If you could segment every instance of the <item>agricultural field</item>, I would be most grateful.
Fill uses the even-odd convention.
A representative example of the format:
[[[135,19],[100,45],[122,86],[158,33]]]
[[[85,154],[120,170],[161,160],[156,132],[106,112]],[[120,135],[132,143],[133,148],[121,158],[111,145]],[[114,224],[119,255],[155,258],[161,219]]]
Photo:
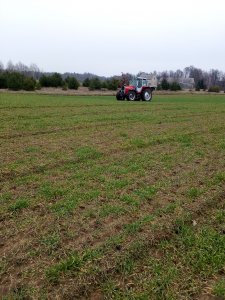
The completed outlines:
[[[2,299],[125,299],[129,300],[194,299],[225,299],[225,95],[154,95],[152,103],[116,101],[112,96],[71,96],[7,94],[1,93],[0,98],[0,192],[0,292]]]

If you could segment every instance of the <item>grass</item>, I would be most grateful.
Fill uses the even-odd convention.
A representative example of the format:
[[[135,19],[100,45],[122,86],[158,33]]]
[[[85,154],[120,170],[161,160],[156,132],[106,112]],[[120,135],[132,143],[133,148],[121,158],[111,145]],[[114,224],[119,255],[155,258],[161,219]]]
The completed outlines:
[[[225,298],[225,281],[224,279],[220,279],[222,280],[217,281],[214,286],[213,288],[213,292],[216,296],[221,298],[221,299]]]
[[[57,232],[54,232],[52,233],[42,237],[40,240],[40,244],[45,246],[47,251],[51,253],[52,252],[58,248],[60,244],[60,237]]]
[[[52,282],[56,283],[61,273],[65,273],[72,270],[77,271],[75,270],[79,271],[82,266],[83,262],[83,260],[77,253],[73,253],[75,254],[69,256],[68,258],[53,266],[48,268],[46,271],[46,278],[51,282]]]
[[[86,97],[10,94],[0,93],[0,149],[1,153],[0,168],[0,225],[1,231],[0,292],[4,299],[166,299],[204,299],[205,294],[224,298],[225,233],[225,159],[224,135],[225,127],[225,95],[156,95],[152,103],[136,102],[117,102],[113,97]]]
[[[8,210],[12,212],[17,212],[28,207],[29,205],[28,200],[26,199],[17,199],[15,202],[8,207]]]

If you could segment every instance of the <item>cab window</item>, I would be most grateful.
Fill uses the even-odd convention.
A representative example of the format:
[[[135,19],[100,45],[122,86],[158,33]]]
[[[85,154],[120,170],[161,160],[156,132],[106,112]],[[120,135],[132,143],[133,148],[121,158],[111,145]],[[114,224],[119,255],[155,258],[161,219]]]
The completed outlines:
[[[142,85],[145,86],[147,86],[147,80],[145,79],[143,79]]]
[[[137,79],[137,86],[138,88],[142,87],[142,80],[141,79]]]

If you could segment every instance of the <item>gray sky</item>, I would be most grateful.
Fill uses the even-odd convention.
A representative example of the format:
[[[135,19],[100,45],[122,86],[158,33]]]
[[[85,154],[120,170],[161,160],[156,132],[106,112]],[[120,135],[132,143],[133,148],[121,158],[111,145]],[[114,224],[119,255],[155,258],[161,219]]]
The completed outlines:
[[[10,59],[15,63],[20,61],[26,64],[35,63],[44,71],[73,72],[91,72],[100,75],[112,75],[124,72],[136,73],[142,70],[148,72],[157,71],[182,69],[187,66],[192,65],[207,70],[215,68],[225,71],[225,0],[210,1],[206,0],[163,0],[159,1],[145,0],[139,1],[115,0],[111,1],[95,0],[78,1],[66,0],[62,1],[54,0],[0,0],[0,35],[1,39],[0,52],[0,60],[5,65]]]

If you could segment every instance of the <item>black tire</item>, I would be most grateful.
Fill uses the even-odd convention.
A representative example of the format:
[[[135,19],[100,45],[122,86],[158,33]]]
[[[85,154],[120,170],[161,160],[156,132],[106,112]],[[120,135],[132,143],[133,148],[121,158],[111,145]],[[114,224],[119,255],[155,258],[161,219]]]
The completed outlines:
[[[129,91],[127,95],[127,100],[130,101],[135,101],[136,99],[136,93],[133,91]]]
[[[123,99],[120,97],[121,96],[117,94],[116,97],[117,100],[120,101]]]
[[[118,93],[117,91],[116,98],[118,101],[123,101],[124,99],[124,97],[120,91]]]
[[[152,99],[152,91],[149,87],[148,89],[146,89],[142,92],[141,97],[143,101],[148,101],[149,103]]]

